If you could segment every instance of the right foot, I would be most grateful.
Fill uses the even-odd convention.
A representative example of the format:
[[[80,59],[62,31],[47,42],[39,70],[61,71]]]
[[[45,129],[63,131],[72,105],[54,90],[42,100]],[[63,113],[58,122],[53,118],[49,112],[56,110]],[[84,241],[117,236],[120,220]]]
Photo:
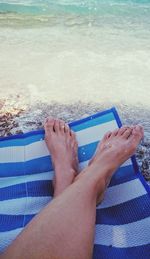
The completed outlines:
[[[55,172],[55,176],[53,181],[54,189],[54,197],[55,197],[63,191],[72,183],[78,171],[78,158],[77,153],[78,147],[76,139],[75,134],[64,121],[56,119],[51,119],[47,118],[46,121],[44,125],[45,131],[45,141],[46,143],[51,156]]]
[[[137,126],[133,127],[123,127],[112,132],[108,132],[103,138],[101,142],[99,144],[95,155],[89,164],[89,166],[83,170],[79,176],[77,176],[77,178],[89,173],[91,176],[91,172],[92,170],[92,174],[91,178],[96,176],[98,181],[97,184],[104,182],[104,188],[103,193],[98,194],[99,198],[97,198],[101,201],[103,197],[104,193],[104,192],[110,181],[112,176],[119,166],[122,164],[134,154],[139,143],[143,137],[143,128],[140,126]]]

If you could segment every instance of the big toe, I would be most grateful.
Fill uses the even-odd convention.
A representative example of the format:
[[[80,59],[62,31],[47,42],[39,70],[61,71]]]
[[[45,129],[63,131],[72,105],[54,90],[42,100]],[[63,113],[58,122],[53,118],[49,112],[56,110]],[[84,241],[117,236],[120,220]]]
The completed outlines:
[[[133,138],[140,139],[141,140],[144,136],[144,130],[142,126],[138,125],[136,125],[133,129],[133,134],[131,134],[135,137]]]
[[[47,118],[44,123],[44,128],[46,133],[48,133],[52,131],[54,131],[54,126],[55,120],[52,118]]]
[[[130,144],[131,142],[134,149],[135,147],[135,150],[137,146],[140,142],[144,136],[144,131],[142,126],[138,125],[133,128],[132,133],[129,138]]]

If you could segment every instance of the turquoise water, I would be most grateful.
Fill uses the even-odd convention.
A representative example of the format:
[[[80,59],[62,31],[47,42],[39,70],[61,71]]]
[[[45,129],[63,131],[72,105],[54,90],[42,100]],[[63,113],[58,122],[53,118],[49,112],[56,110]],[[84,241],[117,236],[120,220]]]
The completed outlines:
[[[149,8],[150,1],[148,0],[74,0],[76,1],[70,0],[56,0],[58,1],[52,0],[17,0],[1,0],[0,3],[0,11],[5,13],[10,12],[32,14],[48,14],[54,11],[56,12],[60,12],[65,11],[63,12],[85,13],[90,12],[90,14],[94,13],[99,13],[99,12],[103,13],[108,12],[113,14],[116,13],[121,14],[122,8],[131,7],[128,9],[128,13],[132,13],[134,8],[145,8],[145,9]]]
[[[23,20],[24,16],[24,25],[26,24],[26,20],[30,17],[30,24],[33,20],[33,23],[53,25],[52,18],[56,17],[56,22],[62,22],[60,18],[67,19],[71,14],[78,19],[87,17],[86,22],[87,24],[87,21],[92,23],[92,25],[99,26],[102,22],[113,23],[134,23],[138,22],[140,25],[144,23],[145,25],[150,26],[150,0],[73,0],[36,0],[0,0],[0,25],[9,25],[9,19],[11,20],[10,23],[11,27],[13,23],[19,22],[19,19]]]

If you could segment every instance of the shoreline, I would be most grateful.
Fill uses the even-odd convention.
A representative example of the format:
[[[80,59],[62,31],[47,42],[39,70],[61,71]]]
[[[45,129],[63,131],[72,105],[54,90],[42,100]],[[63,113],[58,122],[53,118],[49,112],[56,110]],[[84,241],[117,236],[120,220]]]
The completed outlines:
[[[100,106],[97,104],[85,103],[79,102],[75,104],[64,104],[52,103],[49,105],[43,103],[39,103],[33,106],[28,107],[22,100],[19,95],[10,101],[10,99],[0,100],[0,137],[3,137],[17,134],[21,134],[29,131],[41,129],[44,119],[48,116],[59,118],[64,120],[68,123],[75,120],[79,119],[84,118],[93,114],[111,107],[113,105],[105,106],[106,105]],[[136,156],[140,170],[147,181],[150,181],[150,139],[148,134],[144,139],[139,146],[136,153]],[[121,117],[124,124],[133,124],[138,123],[137,119],[133,120],[133,118],[128,119],[127,110],[124,115],[121,111]],[[118,105],[119,113],[121,109]]]

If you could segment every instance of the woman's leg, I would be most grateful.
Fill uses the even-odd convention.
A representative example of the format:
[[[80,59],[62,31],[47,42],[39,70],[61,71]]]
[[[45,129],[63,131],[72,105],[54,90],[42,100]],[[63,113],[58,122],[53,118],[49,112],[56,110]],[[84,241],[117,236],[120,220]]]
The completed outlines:
[[[92,256],[94,233],[96,200],[98,196],[101,200],[107,185],[116,169],[135,152],[137,146],[142,137],[143,133],[141,128],[138,126],[133,129],[128,128],[128,129],[123,128],[105,136],[102,142],[98,147],[97,152],[91,164],[85,169],[83,171],[73,184],[68,187],[49,204],[34,218],[6,251],[2,257],[4,259],[31,259],[46,258],[55,259],[90,259]]]

